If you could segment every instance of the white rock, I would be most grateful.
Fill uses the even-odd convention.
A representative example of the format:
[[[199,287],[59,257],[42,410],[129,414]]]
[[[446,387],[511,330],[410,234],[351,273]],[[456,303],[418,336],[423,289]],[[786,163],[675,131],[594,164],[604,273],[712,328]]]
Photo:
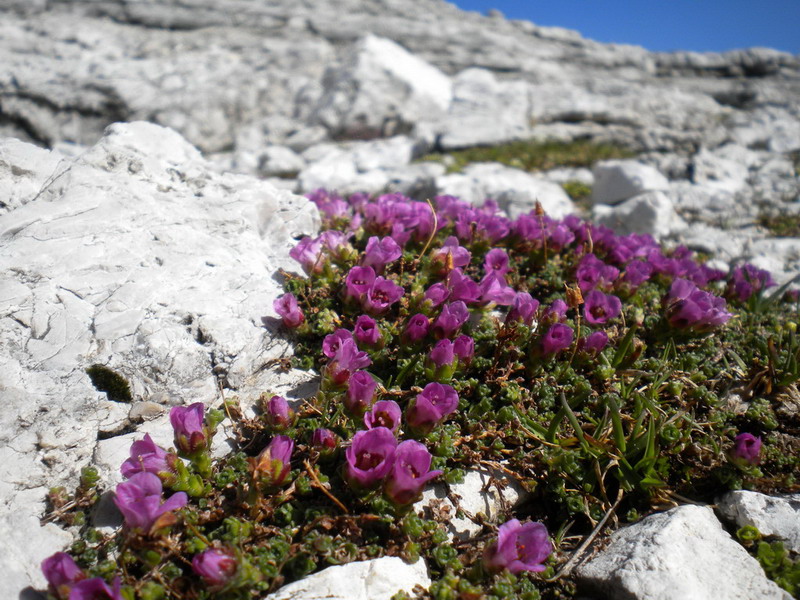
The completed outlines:
[[[0,139],[0,214],[16,208],[35,198],[49,179],[56,177],[59,173],[59,166],[62,170],[67,167],[62,155],[57,152],[53,152],[13,139]]]
[[[284,146],[270,146],[265,148],[259,157],[258,168],[259,173],[265,177],[278,176],[284,176],[288,174],[295,174],[302,170],[305,166],[305,160],[291,149]]]
[[[266,600],[354,600],[390,600],[399,590],[411,593],[414,587],[418,585],[426,589],[432,584],[423,560],[419,560],[411,566],[398,557],[385,557],[377,559],[350,563],[345,565],[329,567],[317,573],[283,587],[263,599]]]
[[[522,81],[498,81],[489,70],[472,68],[459,73],[453,81],[453,98],[448,113],[444,119],[435,123],[435,128],[440,132],[439,145],[445,150],[481,145],[491,145],[528,137],[531,131],[530,106],[530,87]]]
[[[597,163],[593,169],[594,183],[591,199],[593,204],[617,204],[644,192],[664,190],[668,189],[669,184],[666,178],[654,168],[634,160],[611,160]]]
[[[662,192],[655,191],[643,193],[614,206],[600,205],[595,205],[592,210],[592,219],[598,223],[612,228],[617,234],[624,235],[635,233],[651,234],[657,239],[663,238],[685,228],[686,224],[675,211],[669,198]]]
[[[313,113],[313,118],[335,133],[345,132],[357,137],[385,135],[410,126],[424,117],[429,118],[446,111],[452,98],[452,83],[447,75],[391,40],[368,34],[353,45],[338,68],[331,69],[323,79],[324,91]]]
[[[451,494],[458,498],[458,507],[473,517],[481,513],[490,521],[496,520],[506,509],[514,507],[524,500],[527,494],[517,481],[501,473],[482,470],[471,470],[466,472],[463,483],[449,485],[438,483],[425,489],[421,500],[413,506],[418,513],[427,507],[438,513],[443,509],[448,511],[450,518],[447,528],[449,536],[460,540],[467,539],[480,531],[482,527],[467,516],[457,516],[455,504],[448,498],[448,487]]]
[[[745,188],[749,174],[748,166],[740,160],[726,157],[724,153],[718,152],[713,153],[704,149],[697,153],[693,158],[692,164],[693,168],[692,177],[693,182],[707,188],[733,193],[739,192]]]
[[[763,536],[774,536],[784,541],[786,547],[796,553],[800,553],[800,494],[781,496],[768,496],[757,492],[742,490],[729,492],[717,500],[717,509],[724,519],[734,522],[737,527],[752,526],[756,527]]]
[[[730,600],[788,600],[791,596],[767,578],[757,561],[721,527],[711,508],[687,505],[647,517],[638,523],[624,528],[613,534],[609,546],[589,562],[580,566],[576,572],[579,582],[612,600],[706,600],[714,598]]]
[[[559,218],[575,212],[574,204],[561,186],[521,170],[495,163],[475,163],[467,166],[462,173],[447,174],[436,178],[437,193],[453,195],[473,204],[478,204],[487,198],[496,199],[513,217],[531,210],[537,200],[541,203],[546,213],[552,217]]]
[[[47,587],[40,565],[43,560],[56,552],[64,550],[72,541],[72,535],[52,524],[41,525],[38,518],[20,513],[11,513],[0,517],[0,563],[3,575],[0,579],[0,597],[11,599],[17,597],[23,589],[29,586],[40,589]]]
[[[104,460],[108,486],[125,454],[124,444],[98,439],[98,431],[114,432],[127,422],[131,405],[112,402],[94,388],[84,369],[93,364],[104,364],[130,381],[135,403],[175,404],[201,401],[210,404],[219,400],[218,381],[244,398],[257,396],[279,378],[266,365],[288,353],[287,343],[264,327],[263,317],[270,314],[272,302],[282,291],[273,277],[278,268],[298,270],[287,254],[297,235],[314,234],[320,221],[313,204],[251,177],[214,174],[197,150],[175,132],[149,123],[114,124],[97,144],[75,159],[68,159],[57,177],[45,179],[35,198],[0,216],[0,348],[0,388],[5,408],[0,414],[0,516],[17,513],[21,519],[40,517],[47,488],[62,484],[73,490],[79,470],[96,454]],[[0,551],[7,552],[6,543],[16,544],[20,563],[35,565],[40,558],[26,553],[34,548],[0,536]],[[38,153],[18,144],[23,157]],[[0,182],[8,183],[9,172],[0,171]],[[3,146],[16,157],[15,145]],[[156,420],[142,425],[156,427]]]

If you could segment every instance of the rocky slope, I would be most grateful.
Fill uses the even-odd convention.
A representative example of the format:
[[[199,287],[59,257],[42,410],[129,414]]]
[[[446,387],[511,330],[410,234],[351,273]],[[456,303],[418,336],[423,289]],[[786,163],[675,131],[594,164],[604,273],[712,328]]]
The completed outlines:
[[[47,487],[74,484],[80,467],[94,461],[110,483],[136,430],[165,436],[165,408],[175,403],[217,400],[220,386],[245,398],[266,387],[302,397],[303,377],[294,372],[280,378],[270,366],[288,350],[271,332],[268,311],[280,287],[274,276],[279,267],[294,268],[286,254],[294,236],[315,230],[318,216],[293,193],[325,186],[347,191],[400,191],[420,197],[447,192],[478,200],[493,195],[511,212],[527,210],[539,199],[554,216],[576,209],[559,184],[574,179],[594,186],[593,215],[604,222],[686,242],[729,263],[748,257],[785,280],[800,269],[800,239],[775,239],[758,223],[761,213],[798,216],[800,129],[800,58],[763,48],[716,54],[654,54],[637,47],[596,44],[570,31],[463,12],[442,0],[286,1],[6,0],[0,10],[0,138],[0,157],[0,387],[6,408],[0,418],[0,562],[8,576],[0,582],[3,597],[16,597],[25,586],[42,584],[37,562],[69,542],[69,535],[51,525],[38,526]],[[616,141],[638,153],[638,161],[533,175],[497,164],[474,165],[455,175],[436,163],[411,163],[421,153],[528,139]],[[133,404],[114,402],[94,386],[84,369],[103,363],[131,381]]]

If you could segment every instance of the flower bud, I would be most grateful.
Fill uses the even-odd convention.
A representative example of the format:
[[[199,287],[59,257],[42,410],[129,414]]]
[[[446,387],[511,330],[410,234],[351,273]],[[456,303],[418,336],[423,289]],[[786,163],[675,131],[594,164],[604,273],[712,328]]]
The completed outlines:
[[[293,424],[295,415],[285,398],[274,394],[267,403],[266,409],[264,412],[265,419],[272,428],[278,431],[282,431],[288,428]]]
[[[428,378],[432,380],[442,382],[449,381],[452,377],[458,364],[456,358],[452,342],[448,339],[443,339],[436,343],[426,358],[425,365],[425,373]]]
[[[226,585],[234,576],[238,568],[238,564],[235,556],[228,552],[214,548],[210,548],[195,556],[192,562],[192,569],[195,574],[201,577],[206,585],[213,589],[220,589]]]
[[[762,443],[761,438],[754,436],[749,433],[741,433],[735,437],[734,447],[731,453],[732,458],[734,462],[743,466],[752,465],[757,465],[760,461],[760,454]]]
[[[204,404],[199,402],[191,404],[187,407],[179,406],[171,408],[170,419],[174,432],[176,446],[182,455],[190,455],[209,449],[212,435],[204,421]]]
[[[291,471],[290,461],[294,446],[294,442],[286,436],[276,435],[255,459],[251,459],[253,467],[253,480],[255,485],[264,492],[267,493],[284,484]]]
[[[349,413],[354,416],[361,416],[371,407],[375,399],[378,382],[367,371],[357,371],[350,376],[347,395],[345,401],[345,406]]]

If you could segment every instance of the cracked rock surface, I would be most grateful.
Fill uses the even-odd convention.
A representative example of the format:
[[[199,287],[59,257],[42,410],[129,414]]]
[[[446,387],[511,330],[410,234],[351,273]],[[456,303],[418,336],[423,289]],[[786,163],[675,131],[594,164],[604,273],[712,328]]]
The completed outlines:
[[[156,125],[141,122],[112,125],[98,143],[73,160],[8,139],[0,142],[0,154],[10,167],[0,173],[0,184],[20,190],[16,203],[0,217],[0,391],[4,402],[0,423],[0,530],[29,523],[26,545],[14,536],[1,536],[0,564],[9,565],[10,576],[0,580],[0,596],[10,598],[27,585],[44,583],[36,564],[65,544],[64,533],[50,526],[38,528],[47,488],[57,485],[74,486],[78,472],[107,439],[133,430],[143,414],[159,412],[158,407],[200,401],[209,404],[219,399],[219,386],[242,393],[243,398],[279,384],[290,390],[309,377],[295,372],[278,377],[270,362],[288,352],[272,316],[272,301],[282,291],[275,275],[279,268],[294,269],[287,253],[297,235],[313,233],[319,225],[315,207],[307,201],[249,176],[213,174],[199,152],[177,133]],[[94,387],[85,369],[99,363],[128,381],[133,402],[116,402]],[[36,169],[27,168],[32,153],[42,157]]]

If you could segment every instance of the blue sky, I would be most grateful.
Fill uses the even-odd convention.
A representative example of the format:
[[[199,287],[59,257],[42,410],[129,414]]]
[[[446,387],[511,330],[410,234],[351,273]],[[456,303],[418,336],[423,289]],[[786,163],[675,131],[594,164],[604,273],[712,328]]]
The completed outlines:
[[[629,43],[658,51],[680,50],[717,51],[754,46],[765,46],[800,54],[800,0],[548,0],[449,0],[461,8],[484,13],[493,7],[504,13],[506,17],[530,20],[538,25],[553,25],[577,30],[585,37],[603,42]]]

